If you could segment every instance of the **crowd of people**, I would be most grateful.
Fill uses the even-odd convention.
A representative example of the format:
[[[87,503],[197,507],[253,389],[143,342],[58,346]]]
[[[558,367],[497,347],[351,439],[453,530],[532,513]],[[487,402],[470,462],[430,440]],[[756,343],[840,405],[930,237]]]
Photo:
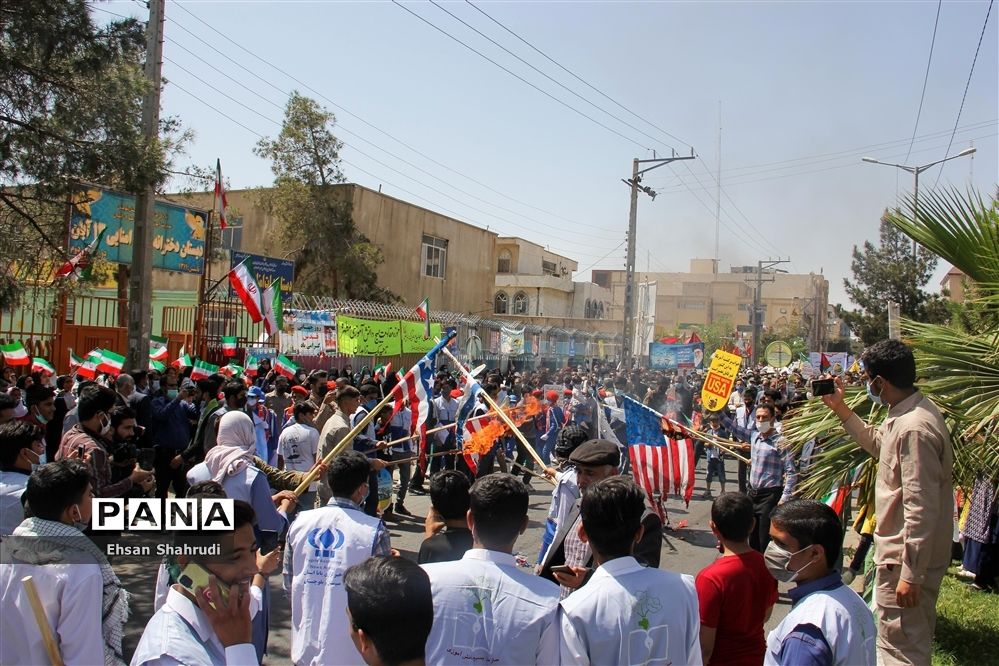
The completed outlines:
[[[951,555],[953,498],[951,442],[939,410],[915,388],[915,362],[906,345],[890,340],[865,350],[861,372],[836,379],[833,392],[821,398],[855,441],[879,460],[875,504],[876,614],[842,579],[844,520],[825,503],[799,498],[798,483],[808,461],[793,454],[781,435],[783,415],[809,396],[805,376],[786,370],[749,369],[740,374],[726,410],[710,413],[700,410],[701,374],[619,369],[599,364],[561,370],[486,372],[481,389],[501,406],[536,405],[518,429],[545,464],[539,469],[521,439],[508,433],[472,462],[463,454],[456,426],[467,392],[458,376],[443,367],[435,376],[431,405],[383,406],[338,456],[328,457],[391,391],[398,378],[378,371],[318,370],[285,378],[262,359],[257,370],[237,379],[216,375],[192,381],[188,370],[125,373],[93,379],[4,374],[0,388],[0,631],[0,664],[50,663],[39,622],[44,619],[66,664],[246,664],[266,661],[271,604],[290,604],[292,661],[296,664],[633,664],[875,664],[929,664],[938,589]],[[706,457],[708,497],[715,478],[721,489],[711,506],[710,523],[721,556],[695,576],[673,572],[660,560],[665,524],[628,472],[627,427],[619,410],[626,396],[712,436],[696,444],[695,463]],[[121,650],[130,597],[89,531],[90,498],[171,497],[236,500],[234,532],[177,532],[177,545],[197,540],[215,546],[214,556],[170,555],[160,563],[153,614],[132,656]],[[549,477],[555,483],[539,552],[531,570],[515,560],[515,543],[527,529],[532,478]],[[416,563],[400,556],[385,524],[413,517],[405,503],[411,492],[428,493],[431,505]],[[876,429],[857,417],[844,402],[844,382],[864,382],[871,400],[888,408],[888,418]],[[427,469],[417,463],[419,440],[411,431],[410,408],[428,412]],[[778,581],[792,583],[790,612],[767,637],[763,630],[778,600]],[[22,580],[29,575],[43,602],[43,618],[34,615]],[[725,461],[739,452],[737,492],[727,492]],[[268,579],[280,573],[287,602],[272,597]],[[490,413],[485,401],[472,406],[472,417]]]

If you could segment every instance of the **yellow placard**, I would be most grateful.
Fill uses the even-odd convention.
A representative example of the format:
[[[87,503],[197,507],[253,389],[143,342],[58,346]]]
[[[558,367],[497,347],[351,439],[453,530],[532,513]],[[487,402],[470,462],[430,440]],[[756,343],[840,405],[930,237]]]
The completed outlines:
[[[719,350],[715,350],[710,367],[706,375],[702,389],[702,404],[708,411],[717,411],[723,408],[728,401],[731,394],[735,379],[741,366],[742,359],[739,355]]]

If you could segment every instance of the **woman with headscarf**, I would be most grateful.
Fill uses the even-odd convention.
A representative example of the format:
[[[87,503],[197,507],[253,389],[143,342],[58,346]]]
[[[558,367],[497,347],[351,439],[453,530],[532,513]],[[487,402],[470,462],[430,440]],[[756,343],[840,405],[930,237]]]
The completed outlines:
[[[284,533],[287,522],[286,517],[295,500],[294,494],[286,490],[273,495],[264,473],[257,469],[253,462],[256,451],[256,437],[254,424],[250,416],[243,411],[228,411],[220,418],[217,445],[208,451],[203,462],[193,467],[187,474],[188,482],[192,484],[203,481],[214,481],[221,484],[228,498],[249,502],[257,514],[257,527],[264,532]]]

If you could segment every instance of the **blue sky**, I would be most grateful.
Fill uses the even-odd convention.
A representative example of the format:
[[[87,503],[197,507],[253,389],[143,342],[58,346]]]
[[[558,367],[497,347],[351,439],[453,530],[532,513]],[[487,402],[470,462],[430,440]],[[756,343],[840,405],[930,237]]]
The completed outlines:
[[[427,1],[405,6],[569,105],[625,136],[617,135],[538,92],[390,2],[171,2],[167,3],[163,112],[180,116],[197,137],[179,165],[221,163],[233,188],[264,186],[272,182],[268,164],[251,153],[258,135],[276,135],[288,92],[295,88],[337,113],[347,179],[502,233],[523,236],[579,261],[581,268],[623,268],[629,192],[620,179],[630,176],[631,159],[696,148],[699,159],[650,172],[644,183],[661,191],[655,200],[639,199],[638,268],[657,270],[687,270],[689,258],[713,255],[719,100],[722,114],[721,262],[724,270],[772,256],[790,256],[793,272],[823,272],[830,281],[830,301],[845,301],[841,278],[848,276],[851,246],[876,237],[880,213],[912,188],[912,176],[888,167],[861,163],[862,155],[899,163],[909,152],[933,31],[937,2],[737,3],[477,3],[481,9],[620,104],[677,138],[669,137],[570,76],[465,2],[442,3],[443,7],[617,118],[591,106],[525,66]],[[925,164],[945,156],[989,2],[943,2],[922,111],[908,164]],[[938,183],[993,191],[999,174],[998,9],[993,6],[950,155],[975,143],[976,155],[947,162]],[[116,13],[143,16],[145,10],[135,0],[100,4]],[[939,170],[921,175],[921,191],[933,186]]]

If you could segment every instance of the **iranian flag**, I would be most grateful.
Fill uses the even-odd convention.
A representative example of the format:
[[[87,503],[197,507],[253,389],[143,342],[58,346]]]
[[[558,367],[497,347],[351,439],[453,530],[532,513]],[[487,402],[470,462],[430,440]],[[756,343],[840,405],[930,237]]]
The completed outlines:
[[[253,322],[258,323],[263,320],[263,314],[260,289],[255,278],[251,258],[247,259],[232,268],[228,274],[230,284],[246,308]]]
[[[391,372],[392,364],[388,363],[389,364],[380,365],[375,368],[373,372],[373,376],[376,380],[380,382],[384,380],[389,374]]]
[[[69,348],[69,366],[71,372],[77,368],[81,367],[84,363],[84,359],[78,356],[74,353],[72,348]]]
[[[244,370],[242,367],[234,363],[230,363],[220,368],[219,372],[227,377],[237,377],[243,374]]]
[[[281,291],[282,280],[279,276],[263,293],[262,300],[265,330],[268,336],[272,336],[283,328],[283,309]]]
[[[167,338],[158,336],[150,336],[150,348],[149,355],[150,359],[160,362],[166,361],[168,354],[168,350],[167,346],[168,342]]]
[[[274,362],[274,370],[286,378],[293,379],[299,367],[284,355],[278,355]]]
[[[431,329],[429,315],[429,298],[424,298],[422,302],[416,307],[415,312],[425,324],[424,332],[424,339],[430,339]]]
[[[51,375],[55,375],[55,368],[46,359],[39,357],[32,358],[31,373],[38,372],[45,373]]]
[[[85,378],[92,379],[96,378],[97,368],[101,361],[103,354],[103,350],[99,348],[91,351],[81,365],[77,370],[77,374]]]
[[[71,275],[76,279],[87,276],[91,268],[91,258],[95,253],[107,228],[103,228],[92,242],[82,250],[67,261],[60,267],[56,274],[56,278],[66,277]]]
[[[211,364],[205,361],[199,360],[194,363],[194,365],[190,378],[194,381],[207,378],[214,374],[219,372],[219,366]]]
[[[120,374],[125,362],[125,357],[116,353],[104,349],[101,354],[101,359],[96,368],[98,372],[105,372],[116,376]]]
[[[192,366],[192,361],[190,355],[186,351],[186,346],[182,346],[179,352],[178,358],[171,363],[172,366],[182,370]]]
[[[3,355],[6,364],[11,366],[30,365],[31,359],[24,347],[20,342],[13,342],[9,344],[0,344],[0,351]]]
[[[222,346],[224,357],[230,358],[235,357],[237,352],[237,336],[221,336]]]
[[[227,228],[227,221],[225,213],[227,206],[227,202],[221,170],[220,159],[217,159],[217,169],[214,193],[214,200],[213,209],[218,218],[220,227],[223,230]]]
[[[163,373],[167,366],[163,363],[154,359],[150,358],[148,370]]]
[[[245,372],[257,372],[259,365],[259,360],[254,356],[247,356],[245,360],[245,366],[244,368]]]

